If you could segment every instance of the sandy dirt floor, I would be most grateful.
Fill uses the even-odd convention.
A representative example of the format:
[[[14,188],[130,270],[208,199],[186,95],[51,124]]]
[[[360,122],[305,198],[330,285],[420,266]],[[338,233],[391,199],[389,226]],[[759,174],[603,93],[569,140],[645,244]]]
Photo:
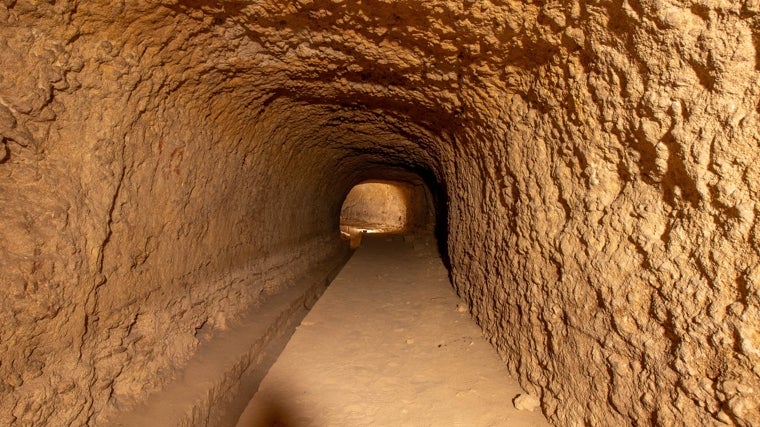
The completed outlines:
[[[419,239],[415,243],[405,242],[398,236],[370,235],[308,314],[277,361],[269,372],[238,422],[238,427],[281,426],[548,426],[539,409],[534,412],[516,410],[511,401],[524,391],[510,378],[493,348],[482,338],[480,330],[465,312],[458,308],[459,300],[449,284],[446,271],[432,244]]]

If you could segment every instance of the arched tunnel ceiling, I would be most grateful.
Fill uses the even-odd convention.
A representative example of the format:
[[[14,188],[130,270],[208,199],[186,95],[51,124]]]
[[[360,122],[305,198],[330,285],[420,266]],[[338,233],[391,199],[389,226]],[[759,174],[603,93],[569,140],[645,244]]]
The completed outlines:
[[[167,8],[143,7],[132,4],[113,9],[99,5],[80,5],[70,15],[88,20],[73,37],[87,38],[89,33],[100,39],[112,31],[104,31],[104,26],[113,28],[116,40],[101,40],[99,47],[107,54],[124,53],[150,72],[150,79],[168,93],[189,85],[195,96],[206,98],[232,93],[239,106],[251,105],[253,111],[279,98],[312,104],[323,103],[369,111],[415,124],[436,135],[452,132],[465,114],[468,121],[482,113],[472,101],[482,93],[464,93],[486,89],[490,85],[530,78],[530,71],[558,52],[545,41],[540,41],[540,26],[531,18],[538,13],[538,7],[517,2],[492,3],[443,2],[336,2],[330,1],[258,2],[159,2]],[[135,21],[125,29],[121,24]]]

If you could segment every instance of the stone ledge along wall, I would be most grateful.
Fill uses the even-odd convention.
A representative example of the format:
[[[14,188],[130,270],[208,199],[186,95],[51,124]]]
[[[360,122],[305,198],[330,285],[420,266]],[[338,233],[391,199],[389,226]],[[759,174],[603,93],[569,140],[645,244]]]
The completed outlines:
[[[760,425],[760,73],[760,4],[755,0],[484,1],[355,0],[239,1],[167,0],[34,2],[0,1],[0,339],[0,425],[99,425],[162,387],[199,346],[193,332],[204,325],[222,329],[245,309],[342,247],[337,233],[341,199],[353,185],[367,179],[391,179],[393,168],[417,172],[433,183],[439,206],[447,215],[452,281],[486,334],[525,388],[541,398],[543,412],[555,425]]]

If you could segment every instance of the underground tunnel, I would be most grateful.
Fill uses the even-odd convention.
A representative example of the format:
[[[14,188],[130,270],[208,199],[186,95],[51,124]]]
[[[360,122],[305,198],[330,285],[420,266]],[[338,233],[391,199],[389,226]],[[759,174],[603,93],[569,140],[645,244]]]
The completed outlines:
[[[420,227],[434,233],[451,285],[510,374],[540,403],[540,411],[552,425],[760,425],[760,3],[756,0],[296,0],[132,0],[123,2],[6,0],[0,3],[0,359],[0,426],[106,426],[171,394],[180,402],[160,425],[222,425],[301,317],[352,254],[350,244],[341,234],[341,212],[350,190],[364,181],[406,183],[427,200]],[[203,366],[192,385],[177,382],[198,367]]]
[[[425,231],[433,232],[435,215],[431,194],[421,179],[418,177],[410,182],[374,180],[364,181],[352,187],[343,202],[340,214],[340,226],[341,234],[351,242],[350,247],[355,248],[359,246],[362,234],[371,233],[396,234],[421,234]]]

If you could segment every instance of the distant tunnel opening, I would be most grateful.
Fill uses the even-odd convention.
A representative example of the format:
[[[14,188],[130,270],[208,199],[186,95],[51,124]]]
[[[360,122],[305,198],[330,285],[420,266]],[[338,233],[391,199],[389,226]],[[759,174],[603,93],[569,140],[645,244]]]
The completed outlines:
[[[358,246],[361,233],[406,234],[431,231],[434,216],[430,193],[422,183],[382,180],[368,180],[355,185],[349,192],[342,205],[340,216],[340,230],[343,237],[351,240],[351,244],[354,248]]]

